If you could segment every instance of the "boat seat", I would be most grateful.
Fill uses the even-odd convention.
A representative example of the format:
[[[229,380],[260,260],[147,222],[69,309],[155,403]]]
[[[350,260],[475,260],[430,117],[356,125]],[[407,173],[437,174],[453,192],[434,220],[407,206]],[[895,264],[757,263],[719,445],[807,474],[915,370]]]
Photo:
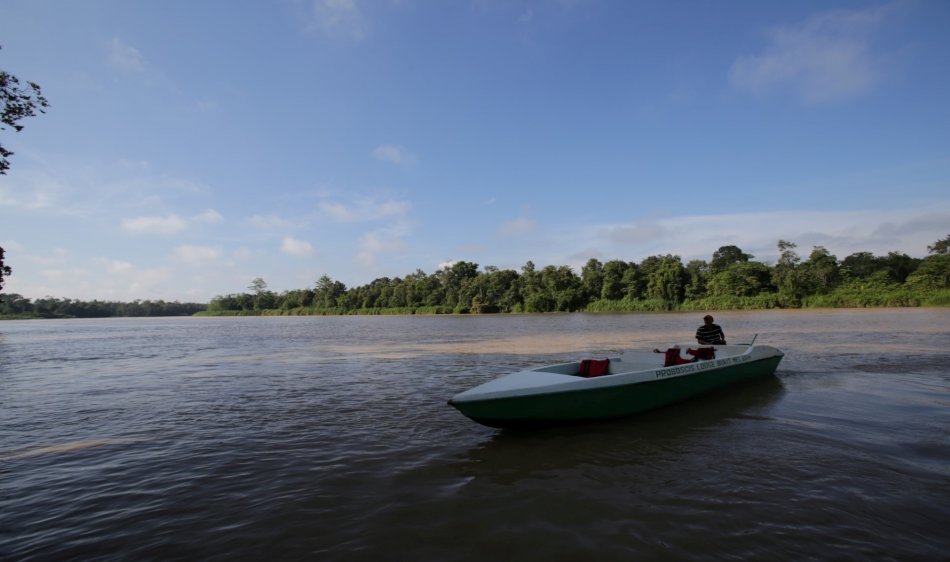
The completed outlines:
[[[681,356],[681,349],[678,347],[673,347],[666,350],[665,352],[658,349],[654,349],[654,353],[663,353],[665,354],[663,367],[666,367],[690,363],[697,361],[697,358],[688,359]]]
[[[608,374],[610,360],[608,359],[599,360],[593,359],[585,359],[580,362],[580,365],[578,375],[589,378]]]
[[[695,359],[693,360],[708,360],[715,359],[715,351],[716,351],[714,347],[700,347],[702,348],[694,349],[690,348],[685,352],[689,355],[692,355]]]

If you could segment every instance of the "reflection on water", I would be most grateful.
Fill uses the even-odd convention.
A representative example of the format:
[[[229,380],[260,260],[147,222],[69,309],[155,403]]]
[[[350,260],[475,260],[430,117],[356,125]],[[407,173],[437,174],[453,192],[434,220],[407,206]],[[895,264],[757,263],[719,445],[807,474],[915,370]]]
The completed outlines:
[[[10,460],[20,458],[61,453],[68,453],[96,447],[120,443],[120,440],[102,439],[63,443],[54,445],[32,448],[4,453],[0,452],[0,460]]]
[[[770,419],[761,413],[782,396],[783,386],[777,377],[766,377],[692,399],[676,405],[629,418],[600,423],[532,430],[505,429],[495,432],[469,451],[462,474],[515,481],[521,478],[530,478],[535,471],[541,470],[574,468],[582,463],[605,467],[651,465],[669,456],[670,450],[686,446],[692,438],[706,435],[705,429],[740,419],[763,421]],[[544,459],[553,464],[544,466],[524,462],[526,457]]]
[[[774,376],[628,419],[538,431],[499,431],[474,424],[445,403],[454,394],[523,367],[690,340],[700,314],[174,319],[0,322],[0,558],[215,559],[258,558],[463,560],[478,559],[848,559],[939,560],[950,550],[944,531],[950,519],[950,312],[943,310],[733,312],[715,314],[733,343],[757,339],[787,353]]]

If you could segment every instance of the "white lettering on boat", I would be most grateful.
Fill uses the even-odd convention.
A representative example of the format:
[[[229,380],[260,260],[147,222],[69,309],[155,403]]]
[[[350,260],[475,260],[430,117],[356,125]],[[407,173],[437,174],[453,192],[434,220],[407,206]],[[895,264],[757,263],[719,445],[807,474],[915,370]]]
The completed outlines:
[[[687,374],[701,372],[707,370],[746,362],[752,359],[750,355],[741,355],[714,360],[686,364],[672,368],[665,368],[655,372],[655,378],[667,378]]]

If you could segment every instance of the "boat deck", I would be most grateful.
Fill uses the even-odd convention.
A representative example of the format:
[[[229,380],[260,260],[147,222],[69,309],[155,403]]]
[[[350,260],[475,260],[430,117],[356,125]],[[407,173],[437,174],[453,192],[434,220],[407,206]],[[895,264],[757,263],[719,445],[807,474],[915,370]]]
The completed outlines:
[[[664,367],[665,354],[661,352],[636,350],[624,352],[620,357],[609,357],[610,363],[606,376],[617,374],[656,369]],[[749,345],[732,345],[704,346],[684,344],[676,344],[669,347],[682,349],[682,356],[688,359],[687,349],[696,349],[700,347],[713,347],[715,351],[715,360],[744,354],[750,350]],[[534,371],[554,374],[579,376],[580,361],[531,369]]]

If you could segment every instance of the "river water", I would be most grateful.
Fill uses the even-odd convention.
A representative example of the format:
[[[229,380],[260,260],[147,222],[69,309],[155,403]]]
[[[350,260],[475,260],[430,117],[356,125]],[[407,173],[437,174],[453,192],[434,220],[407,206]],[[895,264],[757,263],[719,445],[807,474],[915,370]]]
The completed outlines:
[[[0,559],[232,560],[237,559],[385,560],[949,560],[950,541],[950,309],[889,309],[867,310],[730,312],[715,315],[732,343],[748,342],[753,336],[787,353],[774,376],[625,420],[531,431],[497,430],[474,424],[445,403],[454,394],[518,368],[688,341],[702,314],[118,319],[0,322]]]

